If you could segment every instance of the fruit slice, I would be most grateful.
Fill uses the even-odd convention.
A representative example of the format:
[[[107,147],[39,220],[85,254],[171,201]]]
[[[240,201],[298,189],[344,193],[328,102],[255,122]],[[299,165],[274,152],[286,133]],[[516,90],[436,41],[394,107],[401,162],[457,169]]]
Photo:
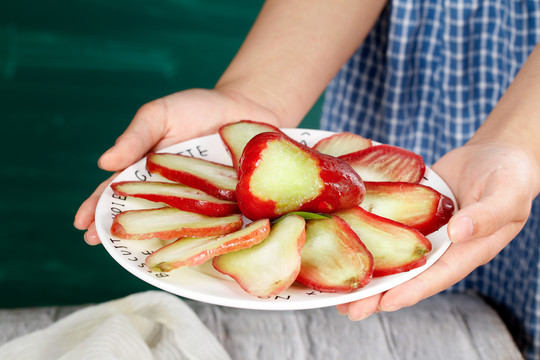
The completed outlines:
[[[380,216],[405,224],[414,228],[423,234],[428,235],[448,223],[454,211],[454,204],[451,199],[432,188],[424,185],[418,184],[399,182],[365,182],[366,190],[366,195],[360,206],[368,211]]]
[[[297,215],[287,215],[272,226],[269,236],[262,242],[249,248],[228,253],[214,258],[213,263],[214,268],[220,272],[231,276],[247,293],[260,297],[266,297],[279,294],[290,286],[295,280],[300,270],[301,259],[300,251],[305,241],[305,220]]]
[[[155,209],[135,210],[125,211],[119,214],[114,218],[111,230],[111,234],[116,237],[123,239],[139,240],[148,239],[172,240],[182,237],[201,237],[216,236],[230,233],[239,230],[243,224],[241,214],[236,214],[224,217],[211,217],[191,212],[188,212],[169,207]]]
[[[335,214],[345,220],[359,237],[373,256],[375,264],[373,276],[384,276],[410,270],[425,264],[426,260],[425,254],[431,250],[431,243],[424,235],[412,228],[396,222],[376,215],[368,212],[360,207],[355,208],[338,212]]]
[[[148,171],[159,174],[165,178],[205,192],[210,195],[225,200],[235,201],[235,190],[237,182],[237,175],[236,171],[233,167],[213,162],[207,160],[184,155],[164,153],[154,153],[148,155],[147,160],[146,167]]]
[[[240,213],[237,203],[235,202],[218,199],[201,191],[181,184],[162,182],[136,181],[124,181],[111,184],[111,188],[117,195],[128,196],[145,199],[150,201],[163,203],[185,211],[189,211],[209,216],[225,216],[237,213]]]
[[[368,139],[356,134],[348,132],[341,132],[328,137],[321,140],[313,146],[313,149],[325,154],[335,156],[337,157],[343,155],[359,151],[371,147],[372,143],[371,139]]]
[[[277,127],[269,124],[247,120],[243,120],[233,123],[227,124],[221,127],[218,132],[228,151],[232,158],[233,167],[238,170],[239,166],[239,161],[245,146],[251,138],[260,133],[267,132],[273,132],[282,133]]]
[[[359,238],[346,222],[337,216],[334,216],[330,219],[308,220],[306,226],[306,241],[301,252],[302,262],[301,269],[296,281],[316,290],[324,292],[350,292],[362,287],[369,283],[372,277],[374,264],[373,257]]]
[[[361,176],[364,181],[397,181],[417,183],[420,182],[425,172],[425,164],[423,158],[419,155],[405,149],[389,145],[378,145],[353,153],[344,155],[339,157],[350,165]]]
[[[236,191],[237,199],[242,212],[248,219],[275,218],[292,211],[304,211],[318,213],[326,213],[356,206],[362,201],[365,190],[362,180],[354,170],[345,162],[337,158],[317,152],[299,143],[282,133],[267,133],[258,134],[246,145],[241,159],[239,180]]]
[[[228,252],[247,248],[257,244],[264,240],[270,232],[270,223],[268,219],[264,219],[251,223],[242,229],[232,233],[216,237],[190,238],[182,238],[159,249],[146,258],[145,263],[152,271],[156,271],[167,272],[182,267],[199,265],[216,256],[224,254]]]

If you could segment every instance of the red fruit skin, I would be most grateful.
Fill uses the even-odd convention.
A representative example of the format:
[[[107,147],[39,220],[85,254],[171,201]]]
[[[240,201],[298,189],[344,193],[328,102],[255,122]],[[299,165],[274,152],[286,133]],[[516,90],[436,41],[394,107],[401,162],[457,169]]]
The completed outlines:
[[[194,175],[186,171],[180,171],[171,169],[163,166],[152,161],[152,154],[149,154],[147,158],[146,169],[150,172],[159,174],[165,178],[202,191],[219,199],[232,201],[236,201],[236,196],[234,190],[223,189],[218,187],[205,179]],[[227,165],[219,164],[221,166],[225,166]]]
[[[160,202],[184,211],[189,211],[204,215],[216,217],[226,216],[228,215],[241,213],[237,203],[214,203],[209,201],[186,198],[156,194],[128,194],[118,189],[123,182],[117,182],[110,185],[114,193],[121,196],[130,196],[140,198],[154,202]]]
[[[407,231],[410,231],[417,234],[417,238],[425,248],[426,253],[432,251],[432,243],[422,234],[417,230],[411,227],[371,213],[359,207],[347,210],[350,212],[370,223],[378,223],[381,230],[383,230],[388,225],[411,229]],[[399,266],[385,267],[375,266],[373,272],[373,277],[380,277],[405,272],[423,266],[427,261],[427,257],[424,255],[417,259],[403,264]]]
[[[267,132],[256,135],[247,144],[240,160],[239,175],[239,180],[236,190],[238,204],[244,216],[252,220],[264,218],[274,219],[285,214],[278,212],[275,201],[260,199],[254,196],[250,190],[250,180],[260,161],[262,152],[266,149],[269,143],[275,141],[286,141],[291,143],[312,156],[312,158],[317,160],[320,171],[319,175],[324,183],[324,187],[321,191],[320,195],[290,211],[304,211],[320,213],[327,213],[354,207],[361,203],[366,190],[363,181],[350,165],[338,158],[317,152],[282,133]]]
[[[343,283],[339,286],[334,284],[330,285],[321,281],[317,271],[308,271],[305,267],[301,269],[296,281],[317,291],[333,293],[349,293],[365,286],[370,283],[374,275],[374,260],[372,254],[358,236],[344,220],[333,214],[331,221],[333,221],[336,233],[344,244],[349,248],[351,253],[358,253],[368,264],[364,277],[354,282]],[[326,255],[321,252],[321,257]]]
[[[237,222],[204,228],[191,228],[187,227],[173,230],[161,231],[157,231],[152,233],[136,234],[128,233],[120,222],[122,215],[128,212],[123,212],[115,216],[111,228],[111,235],[112,235],[121,239],[132,240],[141,240],[157,238],[164,240],[172,240],[184,237],[203,237],[224,235],[238,230],[242,228],[243,223],[240,217]],[[137,211],[139,212],[143,212],[146,210],[130,210],[133,212]]]
[[[422,222],[414,224],[405,224],[414,228],[424,235],[428,235],[436,231],[443,226],[446,225],[452,216],[455,208],[453,200],[445,195],[440,193],[434,189],[420,184],[401,182],[365,182],[366,190],[368,192],[385,192],[384,188],[397,189],[398,192],[401,189],[419,187],[425,187],[438,196],[438,201],[434,203],[434,206],[431,211],[431,217],[422,220]]]
[[[367,166],[377,168],[383,171],[389,169],[388,163],[384,163],[386,158],[396,156],[401,157],[406,160],[401,167],[394,168],[390,178],[385,181],[399,181],[415,183],[419,183],[424,175],[426,170],[425,164],[423,158],[419,155],[411,151],[395,146],[382,144],[374,146],[352,153],[340,156],[338,157],[349,164],[354,168],[357,163],[360,167]],[[363,179],[367,181],[368,179]]]

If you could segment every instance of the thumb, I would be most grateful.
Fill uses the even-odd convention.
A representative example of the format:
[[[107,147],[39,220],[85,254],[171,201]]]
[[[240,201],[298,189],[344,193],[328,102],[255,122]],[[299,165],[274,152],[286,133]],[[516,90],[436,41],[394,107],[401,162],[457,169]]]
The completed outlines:
[[[470,201],[451,218],[448,225],[448,233],[452,242],[457,242],[490,236],[509,223],[518,222],[525,222],[528,216],[531,204],[524,191],[517,189],[514,191],[508,191],[508,188],[503,189],[498,185],[492,182],[493,185],[488,185],[483,191],[479,199],[475,201]]]
[[[166,120],[166,107],[163,99],[158,99],[142,106],[138,111],[130,124],[121,136],[116,140],[115,145],[105,152],[98,161],[99,168],[109,171],[119,171],[129,166],[141,158],[159,142],[163,138]]]

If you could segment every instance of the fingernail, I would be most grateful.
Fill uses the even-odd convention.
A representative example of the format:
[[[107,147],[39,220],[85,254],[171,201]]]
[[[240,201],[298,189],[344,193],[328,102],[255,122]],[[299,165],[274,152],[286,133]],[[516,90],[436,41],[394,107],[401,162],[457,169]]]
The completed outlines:
[[[378,308],[379,311],[384,312],[391,312],[399,310],[401,307],[393,305],[389,305],[383,306],[379,305]]]
[[[110,148],[102,154],[98,160],[98,166],[101,167],[101,164],[104,158],[108,156],[112,151],[113,149],[113,147]]]
[[[360,321],[365,319],[371,315],[371,313],[364,313],[358,317],[352,318],[349,313],[348,317],[350,319],[348,320],[355,321]]]
[[[450,230],[450,238],[452,242],[457,242],[461,241],[466,240],[472,236],[473,232],[473,226],[474,226],[472,218],[468,216],[463,216],[454,221]]]
[[[87,232],[85,232],[83,237],[85,242],[89,245],[93,246],[94,245],[96,244],[96,240],[97,236],[95,235],[89,235],[87,230]]]

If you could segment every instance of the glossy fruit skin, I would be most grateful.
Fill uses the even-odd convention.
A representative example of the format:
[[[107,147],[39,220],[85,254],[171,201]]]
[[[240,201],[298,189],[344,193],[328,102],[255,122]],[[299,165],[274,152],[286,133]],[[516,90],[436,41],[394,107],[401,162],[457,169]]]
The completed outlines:
[[[172,169],[162,165],[157,162],[153,161],[155,157],[164,156],[171,156],[184,157],[188,158],[188,156],[177,154],[172,154],[150,153],[147,158],[146,168],[149,172],[159,174],[169,180],[180,183],[193,188],[203,191],[208,194],[220,199],[232,201],[236,201],[235,191],[232,189],[227,189],[220,187],[211,181],[202,177],[192,174],[189,169],[181,170]],[[209,161],[208,160],[198,159],[198,161],[203,161],[216,166],[216,167],[233,168],[222,164]]]
[[[375,265],[373,273],[373,277],[379,277],[408,271],[421,266],[425,264],[427,260],[425,254],[431,251],[432,245],[430,241],[416,229],[389,219],[376,215],[365,210],[360,207],[344,210],[335,214],[345,221],[358,236],[373,256],[375,261]],[[401,250],[401,254],[396,252]]]
[[[378,173],[377,178],[369,178],[365,175],[363,181],[398,181],[416,183],[420,182],[426,171],[426,167],[423,158],[419,155],[411,151],[395,146],[383,144],[369,147],[363,150],[341,156],[338,157],[346,162],[361,175],[365,174],[364,169],[368,169],[371,172]]]
[[[363,242],[347,223],[338,216],[334,215],[330,219],[314,220],[308,220],[306,226],[306,242],[301,252],[302,264],[300,272],[297,278],[298,282],[318,291],[336,293],[346,293],[354,291],[370,283],[373,276],[374,266],[374,258]],[[321,232],[325,235],[320,236]],[[319,243],[322,239],[323,244]]]
[[[257,169],[261,160],[262,153],[267,147],[270,142],[288,142],[307,154],[316,161],[319,169],[319,176],[323,183],[323,187],[315,198],[306,202],[295,204],[295,208],[288,211],[304,211],[320,213],[327,213],[354,207],[362,202],[365,192],[365,186],[359,175],[345,162],[338,158],[320,153],[292,139],[283,133],[268,132],[256,135],[247,144],[240,160],[239,175],[239,180],[236,190],[238,204],[243,214],[251,220],[265,218],[274,219],[286,213],[276,209],[276,201],[257,198],[250,190],[250,181],[253,174]]]
[[[455,208],[453,200],[447,196],[428,186],[414,183],[398,182],[365,182],[366,190],[365,201],[360,205],[365,209],[369,211],[371,202],[377,203],[377,197],[380,197],[382,201],[393,198],[400,199],[404,206],[397,206],[393,208],[401,209],[402,217],[394,218],[384,213],[380,213],[376,210],[372,211],[376,214],[405,224],[414,228],[425,235],[429,235],[448,223],[454,212]],[[415,218],[411,216],[411,212],[409,206],[413,202],[419,204],[425,203],[427,207],[421,217]]]
[[[194,198],[189,198],[153,193],[129,193],[122,191],[122,185],[133,181],[122,181],[111,184],[111,188],[117,195],[124,196],[130,196],[156,202],[163,203],[181,210],[190,211],[204,215],[218,217],[241,213],[240,212],[237,202],[215,202],[207,200],[202,200]],[[170,183],[162,183],[165,184],[170,185]]]

